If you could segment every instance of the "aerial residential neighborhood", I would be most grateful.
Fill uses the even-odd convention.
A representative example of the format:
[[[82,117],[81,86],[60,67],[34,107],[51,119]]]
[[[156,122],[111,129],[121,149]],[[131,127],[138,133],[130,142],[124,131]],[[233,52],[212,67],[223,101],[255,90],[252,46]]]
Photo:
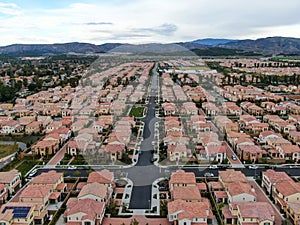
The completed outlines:
[[[300,184],[297,177],[300,166],[299,103],[294,93],[299,92],[299,86],[290,85],[258,87],[252,79],[235,79],[237,71],[250,73],[254,66],[258,71],[261,61],[249,59],[233,59],[205,60],[193,57],[187,60],[138,61],[122,63],[109,59],[111,66],[106,68],[106,59],[101,71],[87,68],[76,72],[80,78],[77,86],[67,84],[43,88],[16,98],[13,103],[1,103],[1,140],[19,140],[6,145],[14,150],[3,156],[0,180],[1,208],[0,217],[1,223],[10,224],[71,224],[196,224],[281,224],[285,223],[298,224]],[[225,77],[224,72],[227,65],[236,71]],[[261,68],[272,70],[276,70],[271,62]],[[41,60],[33,57],[31,63]],[[229,75],[234,82],[229,82]],[[18,143],[23,143],[22,149]]]
[[[165,1],[151,0],[79,0],[24,1],[16,0],[0,0],[0,225],[300,225],[300,1],[216,0]]]

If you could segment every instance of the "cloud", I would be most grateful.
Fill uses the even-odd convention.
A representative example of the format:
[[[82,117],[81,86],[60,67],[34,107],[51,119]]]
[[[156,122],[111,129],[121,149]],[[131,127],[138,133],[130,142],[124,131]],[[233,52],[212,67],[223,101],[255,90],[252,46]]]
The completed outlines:
[[[19,15],[21,14],[21,10],[16,4],[12,3],[6,3],[0,2],[0,13],[7,15],[9,15],[14,16]]]
[[[111,22],[86,22],[88,23],[84,23],[84,25],[113,25],[113,23]]]
[[[242,38],[254,38],[270,36],[291,36],[300,37],[300,16],[299,12],[300,0],[279,1],[267,0],[263,1],[259,0],[228,0],[224,2],[217,0],[189,0],[189,4],[181,0],[164,1],[158,0],[105,0],[101,1],[89,0],[83,0],[77,1],[67,0],[65,4],[56,4],[54,0],[48,8],[46,1],[40,1],[36,6],[33,0],[31,4],[18,0],[18,5],[11,3],[0,3],[0,9],[1,27],[0,31],[1,39],[0,45],[9,44],[22,41],[33,44],[36,40],[47,40],[47,43],[59,42],[83,41],[98,44],[115,40],[128,43],[149,43],[158,42],[165,43],[185,41],[201,38],[209,37]],[[35,35],[37,39],[29,39]]]
[[[133,32],[150,33],[166,36],[170,36],[174,34],[174,32],[178,29],[176,25],[175,24],[165,23],[157,27],[147,28],[136,28],[132,29]]]

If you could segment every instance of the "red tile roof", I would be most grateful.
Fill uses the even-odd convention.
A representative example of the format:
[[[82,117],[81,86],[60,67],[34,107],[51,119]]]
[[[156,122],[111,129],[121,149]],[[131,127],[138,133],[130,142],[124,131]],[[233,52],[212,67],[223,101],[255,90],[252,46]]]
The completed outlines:
[[[206,202],[187,202],[183,200],[174,200],[176,201],[169,202],[168,205],[168,214],[177,214],[177,217],[179,221],[185,219],[191,220],[194,218],[210,218],[213,216],[212,211],[211,211],[209,202],[205,201]]]
[[[105,169],[100,171],[95,171],[89,174],[88,178],[87,183],[91,183],[96,182],[104,184],[109,184],[113,182],[114,178],[114,177],[113,173],[108,170]]]
[[[104,210],[105,203],[104,202],[100,202],[90,199],[84,199],[80,200],[76,199],[69,199],[69,201],[67,203],[67,209],[64,214],[66,216],[73,215],[79,213],[83,213],[84,215],[82,218],[82,220],[86,219],[93,220],[91,221],[95,220],[97,215],[102,215],[102,214]]]
[[[267,220],[274,221],[275,213],[273,208],[269,203],[265,202],[241,202],[236,204],[242,218],[256,218],[260,222]]]
[[[176,172],[172,173],[170,181],[170,184],[196,184],[196,180],[195,175],[193,172],[186,172],[183,170],[177,170]]]

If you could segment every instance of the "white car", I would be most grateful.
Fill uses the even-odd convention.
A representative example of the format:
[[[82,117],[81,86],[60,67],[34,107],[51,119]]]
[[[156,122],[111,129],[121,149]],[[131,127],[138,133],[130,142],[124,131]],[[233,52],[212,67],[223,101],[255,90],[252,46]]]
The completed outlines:
[[[37,172],[37,170],[35,169],[31,171],[28,175],[29,177],[33,177]]]
[[[216,165],[211,165],[210,164],[209,169],[218,169],[218,166]]]
[[[204,177],[214,177],[214,174],[209,172],[206,172],[204,175]]]
[[[69,166],[68,169],[77,169],[77,167],[75,166]]]
[[[257,169],[259,167],[256,165],[251,165],[250,164],[249,169]]]

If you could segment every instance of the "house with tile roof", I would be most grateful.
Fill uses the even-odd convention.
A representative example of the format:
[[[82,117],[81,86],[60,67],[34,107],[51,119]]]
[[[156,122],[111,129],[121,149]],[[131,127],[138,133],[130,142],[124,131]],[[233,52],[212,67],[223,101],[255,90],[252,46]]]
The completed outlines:
[[[237,224],[257,224],[270,225],[274,225],[275,223],[275,212],[271,205],[269,203],[263,202],[240,202],[238,203],[237,204]]]
[[[53,140],[41,140],[42,141],[38,141],[36,144],[31,147],[35,154],[42,155],[40,156],[52,155],[56,153],[59,148],[59,143],[57,141]]]
[[[169,185],[170,191],[173,191],[174,187],[179,186],[196,186],[196,181],[195,174],[192,172],[186,172],[183,170],[177,170],[177,171],[172,173],[169,181]]]
[[[41,173],[41,174],[33,178],[31,184],[36,185],[52,185],[52,191],[56,190],[59,184],[61,184],[64,182],[63,173],[61,172],[57,172],[54,170],[49,170],[51,171]]]
[[[47,206],[49,205],[50,201],[50,197],[53,192],[52,189],[52,185],[34,185],[30,184],[23,190],[19,196],[19,201],[20,203],[24,203],[31,204],[35,206],[34,218],[35,224],[42,224],[47,220],[48,216]]]
[[[278,183],[285,182],[291,182],[292,180],[293,179],[284,172],[281,172],[270,169],[269,170],[262,172],[262,182],[261,186],[267,190],[265,191],[269,194],[272,194],[273,185],[274,185]]]
[[[239,182],[228,183],[226,184],[225,189],[227,193],[228,197],[228,201],[229,203],[238,202],[255,202],[256,200],[256,195],[255,191],[249,183],[241,182],[237,181]]]
[[[67,208],[64,214],[64,216],[67,225],[98,225],[102,224],[102,221],[104,217],[105,207],[105,203],[103,202],[99,202],[95,200],[91,199],[77,199],[71,198],[67,203]]]
[[[280,208],[282,210],[285,212],[287,211],[287,203],[290,202],[299,202],[300,196],[300,183],[296,182],[293,180],[289,181],[286,181],[277,183],[272,186],[272,196],[275,202]]]
[[[291,219],[294,225],[296,225],[300,223],[300,202],[287,202],[287,207],[286,214],[287,218]]]
[[[185,144],[179,144],[175,145],[168,145],[167,152],[169,161],[178,161],[182,159],[187,159],[188,155],[190,154],[190,150],[188,150]]]
[[[110,170],[105,169],[104,170],[96,171],[91,172],[88,177],[87,183],[93,183],[95,182],[106,185],[107,187],[114,188],[115,185],[114,176],[113,172],[108,171]]]
[[[280,159],[281,158],[287,160],[298,162],[300,161],[300,149],[298,145],[283,145],[281,146],[277,146],[276,148],[279,152]]]
[[[171,192],[171,198],[173,201],[181,199],[182,200],[184,200],[188,202],[198,202],[202,201],[202,198],[198,186],[174,186],[172,191]]]
[[[0,224],[7,225],[29,225],[34,224],[34,212],[35,206],[31,204],[15,202],[10,202],[1,206],[0,211]]]
[[[6,201],[8,197],[8,193],[7,190],[6,185],[2,184],[0,184],[0,204],[4,204]]]
[[[107,204],[109,200],[111,195],[111,191],[109,191],[107,186],[103,184],[97,183],[99,182],[95,182],[93,183],[89,183],[82,187],[81,191],[79,193],[78,197],[77,197],[79,200],[84,199],[91,199],[95,200],[99,202],[103,202]]]
[[[176,224],[180,225],[203,224],[203,225],[212,224],[213,214],[210,205],[209,201],[197,202],[187,202],[183,200],[176,200],[168,203],[168,218],[170,222]]]
[[[1,184],[5,185],[8,192],[11,195],[15,194],[21,187],[22,185],[21,174],[18,170],[14,169],[6,172],[0,172],[0,184]]]

